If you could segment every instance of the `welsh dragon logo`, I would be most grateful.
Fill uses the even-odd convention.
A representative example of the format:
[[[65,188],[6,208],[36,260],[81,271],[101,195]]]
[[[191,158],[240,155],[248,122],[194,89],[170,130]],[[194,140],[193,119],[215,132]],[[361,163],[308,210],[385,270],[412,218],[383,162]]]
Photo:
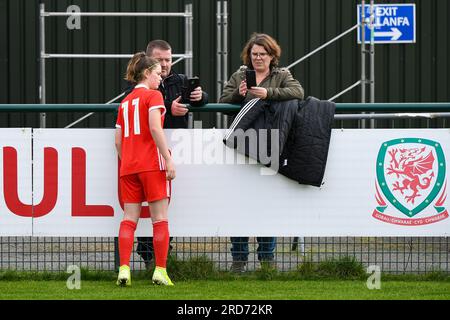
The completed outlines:
[[[379,206],[374,210],[373,215],[376,219],[389,223],[403,225],[423,225],[438,222],[448,217],[448,212],[443,206],[447,196],[445,179],[446,171],[446,164],[444,155],[441,145],[437,142],[431,140],[418,138],[405,138],[391,140],[383,143],[378,153],[376,170],[377,174],[376,193],[375,197]],[[387,210],[395,215],[388,215],[384,212],[389,208],[387,201],[397,210]],[[430,215],[426,210],[432,203],[436,211]],[[398,217],[398,211],[409,218]],[[422,212],[424,217],[412,218]]]

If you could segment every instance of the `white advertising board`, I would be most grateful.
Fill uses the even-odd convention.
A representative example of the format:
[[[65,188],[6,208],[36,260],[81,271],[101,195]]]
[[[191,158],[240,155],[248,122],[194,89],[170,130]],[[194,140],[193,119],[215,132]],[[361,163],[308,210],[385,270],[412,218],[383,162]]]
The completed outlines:
[[[448,160],[450,156],[450,131],[446,129],[409,129],[333,130],[324,182],[321,188],[302,185],[279,174],[270,174],[268,169],[258,164],[245,162],[245,158],[223,145],[222,140],[225,130],[203,129],[183,130],[166,130],[177,169],[177,176],[172,185],[172,197],[169,209],[169,226],[171,236],[449,236],[450,222],[448,217],[447,182]],[[118,197],[117,157],[114,146],[114,129],[35,129],[33,133],[34,175],[34,195],[36,204],[45,203],[33,219],[33,236],[116,236],[123,214]],[[141,218],[136,236],[152,235],[151,219]],[[48,159],[47,184],[44,177],[44,153]],[[26,229],[17,227],[18,233]],[[28,220],[16,222],[22,225]],[[57,188],[51,187],[55,180]],[[0,137],[1,145],[6,143]],[[2,227],[0,235],[5,235]]]
[[[117,167],[118,163],[114,143],[114,130],[110,129],[33,129],[33,138],[34,165],[36,174],[35,179],[35,197],[41,199],[44,193],[53,198],[53,205],[42,216],[34,218],[34,236],[48,236],[52,235],[65,236],[107,236],[117,235],[122,212],[117,195],[118,172]],[[48,153],[48,157],[57,156],[56,164],[53,168],[53,175],[57,174],[56,183],[56,197],[52,191],[52,184],[44,185],[43,169],[44,163],[44,152],[46,148],[55,151],[54,155]],[[45,185],[45,189],[36,187]]]

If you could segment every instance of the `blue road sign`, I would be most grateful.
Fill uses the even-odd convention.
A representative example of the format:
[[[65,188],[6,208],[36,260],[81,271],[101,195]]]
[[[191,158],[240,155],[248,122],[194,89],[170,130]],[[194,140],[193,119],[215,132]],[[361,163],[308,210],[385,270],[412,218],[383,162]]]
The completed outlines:
[[[365,28],[365,41],[370,42],[372,34],[373,35],[374,43],[416,43],[416,23],[415,4],[373,4],[374,23],[373,34],[370,29],[369,21],[370,17],[370,5],[365,5],[365,19],[366,23]],[[362,16],[361,5],[357,5],[357,11],[358,21],[362,23]],[[358,42],[361,43],[361,27],[359,27],[357,36]]]

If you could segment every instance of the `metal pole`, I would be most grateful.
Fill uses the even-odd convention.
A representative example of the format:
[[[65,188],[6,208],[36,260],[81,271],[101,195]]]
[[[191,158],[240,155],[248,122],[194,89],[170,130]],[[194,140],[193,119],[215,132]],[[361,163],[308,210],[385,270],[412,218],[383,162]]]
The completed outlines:
[[[306,55],[287,66],[286,68],[289,69],[293,67],[304,60],[308,58],[319,51],[325,48],[326,47],[352,31],[360,26],[360,25],[358,22],[357,24],[340,34],[309,53]]]
[[[222,87],[225,86],[225,85],[228,80],[228,1],[224,1],[223,4],[223,22],[222,26],[223,32],[223,48],[222,52],[223,66],[223,70],[222,74],[223,76]],[[228,115],[223,114],[223,128],[228,128]]]
[[[335,120],[344,120],[367,119],[410,119],[414,118],[427,119],[427,121],[432,119],[443,118],[450,118],[450,112],[434,113],[377,113],[371,112],[368,114],[335,114],[334,117]]]
[[[365,104],[365,83],[366,79],[365,68],[365,37],[365,0],[362,0],[361,3],[362,12],[361,13],[361,102]]]
[[[216,45],[217,45],[216,58],[216,99],[218,102],[222,91],[222,82],[221,84],[222,78],[221,69],[222,63],[221,59],[222,59],[222,30],[221,26],[222,22],[221,1],[217,1],[216,6],[217,4],[216,11],[217,9],[216,20],[217,25],[216,30],[216,36],[217,40]],[[216,128],[222,128],[222,113],[218,112],[216,114]]]
[[[193,22],[192,12],[193,12],[192,8],[192,4],[186,4],[185,7],[185,54],[191,56],[191,58],[185,60],[185,75],[188,77],[192,77],[193,71],[193,56],[192,58],[193,48],[192,42],[193,34],[193,30],[192,26]],[[188,128],[193,128],[194,120],[193,113],[189,111],[188,116]]]
[[[361,84],[361,80],[359,80],[352,85],[342,91],[334,96],[328,99],[328,101],[333,101],[340,96],[349,91],[355,87]]]
[[[371,32],[370,41],[370,102],[373,103],[375,102],[375,57],[374,34],[374,0],[370,0],[370,28]],[[370,128],[375,128],[375,120],[371,118],[370,123]]]
[[[193,5],[188,3],[185,7],[185,12],[186,16],[185,21],[185,51],[186,49],[185,55],[190,57],[192,58],[186,59],[185,66],[185,72],[186,76],[191,77],[193,76],[193,42],[192,44],[193,36],[193,22],[192,9]]]
[[[365,95],[366,78],[365,69],[365,15],[365,0],[362,0],[361,3],[361,103],[365,103],[366,100]],[[360,126],[361,128],[365,128],[365,121],[361,120]]]
[[[75,125],[87,118],[94,114],[94,112],[91,112],[83,116],[75,121],[64,127],[65,128],[70,128]],[[110,104],[120,98],[125,95],[126,92],[122,92],[122,93],[109,101],[104,104]]]
[[[44,57],[45,59],[56,58],[73,58],[71,59],[80,58],[89,58],[93,59],[100,58],[122,58],[127,59],[131,58],[134,54],[60,54],[48,53],[44,53]],[[172,58],[179,58],[178,60],[172,63],[172,65],[176,64],[179,61],[186,59],[192,58],[192,56],[191,55],[179,54],[172,54]]]
[[[77,13],[69,12],[47,12],[43,15],[47,17],[54,16],[70,16],[101,17],[188,17],[192,15],[192,12],[188,12],[183,12],[75,12]]]
[[[373,103],[375,102],[375,56],[374,35],[374,0],[370,0],[370,27],[371,31],[370,52],[370,102]]]
[[[40,30],[39,29],[40,35],[40,84],[39,89],[40,103],[45,105],[46,101],[46,97],[45,76],[45,57],[44,59],[45,51],[45,16],[44,18],[45,7],[44,3],[40,3],[40,16],[39,20]],[[40,113],[40,127],[45,129],[46,125],[46,113]]]

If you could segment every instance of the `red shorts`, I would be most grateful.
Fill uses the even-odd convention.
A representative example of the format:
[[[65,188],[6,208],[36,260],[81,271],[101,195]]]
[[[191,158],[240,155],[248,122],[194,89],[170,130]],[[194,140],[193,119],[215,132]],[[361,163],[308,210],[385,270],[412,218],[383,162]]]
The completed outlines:
[[[120,186],[123,203],[140,203],[144,201],[152,202],[171,197],[171,182],[166,179],[166,171],[148,171],[120,177]]]

